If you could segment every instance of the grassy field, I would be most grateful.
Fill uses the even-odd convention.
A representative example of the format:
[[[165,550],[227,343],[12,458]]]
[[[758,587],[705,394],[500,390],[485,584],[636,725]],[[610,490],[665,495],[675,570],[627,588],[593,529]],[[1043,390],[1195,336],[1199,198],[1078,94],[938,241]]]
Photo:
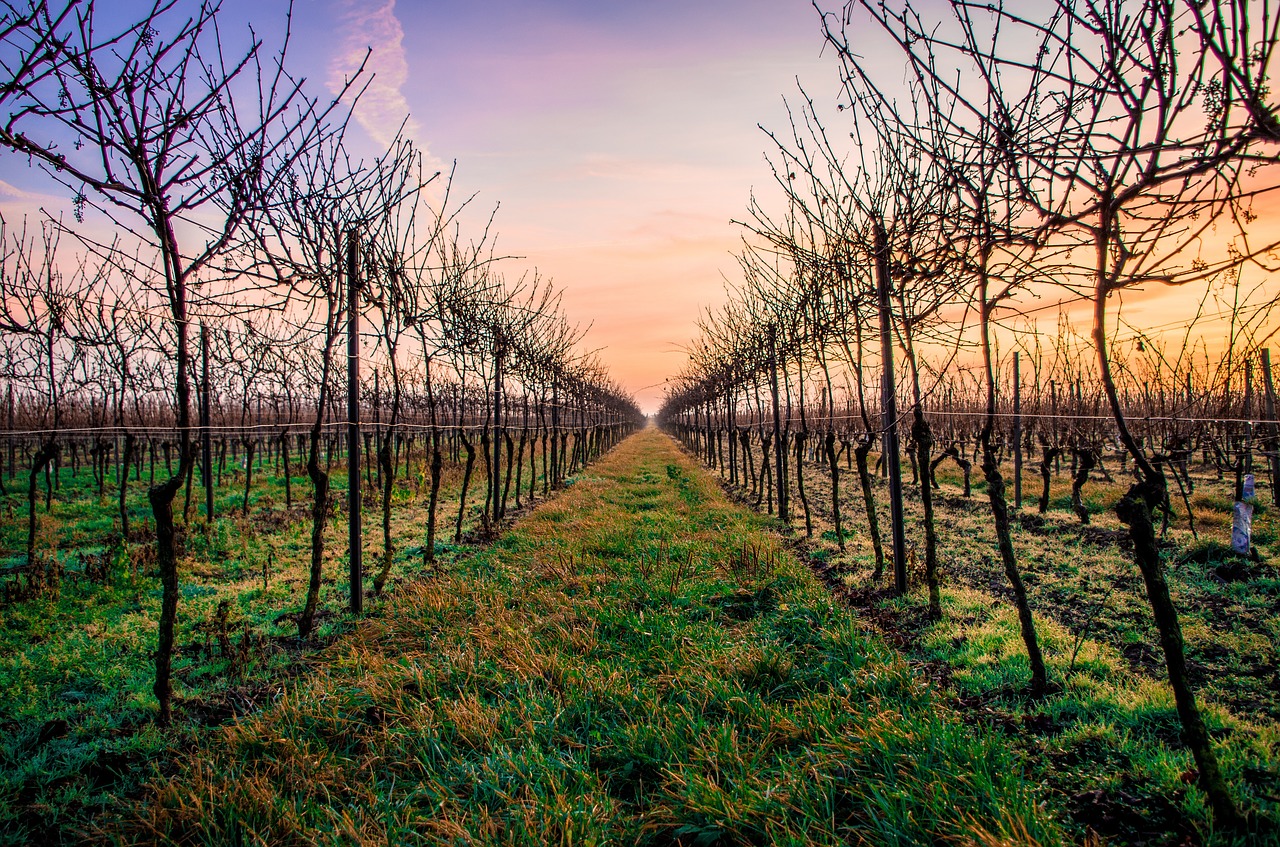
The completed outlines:
[[[358,623],[339,613],[346,587],[339,575],[328,584],[323,637],[301,646],[284,618],[300,598],[305,530],[266,503],[187,541],[178,727],[165,733],[153,727],[147,644],[154,641],[156,587],[123,560],[105,586],[68,579],[61,593],[5,607],[0,758],[0,843],[378,844],[1062,844],[1276,844],[1278,730],[1258,692],[1241,695],[1253,711],[1210,695],[1208,715],[1233,789],[1254,815],[1251,834],[1214,832],[1180,744],[1171,698],[1157,676],[1114,646],[1113,622],[1133,618],[1134,643],[1144,636],[1137,605],[1097,605],[1086,591],[1080,618],[1046,613],[1056,585],[1086,584],[1105,568],[1124,575],[1124,557],[1054,518],[1018,534],[1058,692],[1038,703],[1019,694],[1027,673],[1013,614],[982,563],[981,503],[946,487],[945,568],[944,621],[924,621],[921,596],[889,599],[868,582],[866,544],[855,533],[842,559],[821,520],[811,544],[779,532],[775,520],[738,504],[666,436],[651,428],[627,440],[487,547],[442,547],[443,568],[420,570],[421,497],[410,479],[397,494],[398,586]],[[68,494],[54,515],[63,548],[96,512]],[[1266,604],[1268,587],[1239,586],[1243,603]]]
[[[523,843],[527,844],[674,843],[1059,843],[1064,837],[1050,809],[996,733],[964,724],[932,694],[927,680],[835,603],[810,572],[781,550],[768,520],[727,502],[711,479],[660,433],[648,429],[577,477],[568,491],[533,512],[491,548],[405,590],[319,656],[312,670],[261,710],[206,735],[157,780],[131,820],[100,822],[96,835],[105,840],[199,843]]]
[[[352,628],[347,603],[345,476],[334,466],[334,512],[326,531],[326,550],[316,631],[306,643],[297,640],[296,615],[305,600],[310,552],[310,484],[304,475],[293,477],[293,509],[286,509],[283,479],[268,462],[255,471],[247,510],[243,510],[243,471],[233,468],[222,478],[215,504],[216,520],[207,524],[194,504],[191,523],[182,531],[177,646],[174,662],[175,728],[163,733],[152,724],[157,708],[152,686],[161,590],[155,567],[144,480],[130,484],[131,544],[121,546],[112,477],[101,500],[87,467],[74,476],[65,465],[46,512],[41,487],[36,551],[57,563],[63,575],[57,588],[0,603],[0,844],[79,843],[75,833],[138,792],[158,761],[163,768],[173,752],[237,715],[256,712],[280,696],[288,679],[309,673],[325,646]],[[415,464],[415,474],[398,479],[393,496],[394,565],[387,596],[421,574],[428,486]],[[446,463],[436,551],[442,565],[471,552],[469,544],[451,545],[462,469]],[[22,551],[26,544],[25,496],[10,482],[10,493],[1,498],[0,550]],[[366,591],[381,563],[380,512],[365,492]],[[478,530],[477,514],[485,488],[473,482],[463,529],[469,537]],[[24,563],[26,553],[12,553],[0,566]],[[0,580],[10,593],[24,586],[19,578]]]
[[[1084,527],[1071,511],[1068,467],[1053,481],[1048,514],[1036,511],[1039,477],[1024,476],[1024,507],[1015,520],[1014,541],[1052,679],[1059,691],[1042,702],[1024,696],[1029,669],[1010,592],[998,560],[984,481],[975,466],[971,497],[964,497],[960,471],[950,461],[938,468],[935,496],[944,617],[929,621],[923,571],[922,515],[917,487],[905,486],[911,594],[901,599],[871,579],[874,562],[856,473],[841,474],[846,551],[839,551],[830,514],[830,484],[824,466],[806,463],[806,483],[814,526],[813,538],[805,538],[802,506],[793,492],[791,548],[823,576],[834,593],[856,609],[911,662],[931,677],[967,722],[998,731],[1063,813],[1063,823],[1080,838],[1091,832],[1122,844],[1280,843],[1280,555],[1280,543],[1269,491],[1262,487],[1256,508],[1253,539],[1261,559],[1254,562],[1231,554],[1225,543],[1230,531],[1231,479],[1219,481],[1211,468],[1194,468],[1195,489],[1190,498],[1198,534],[1193,536],[1177,489],[1170,524],[1163,536],[1169,582],[1181,616],[1191,675],[1234,794],[1253,817],[1252,832],[1236,837],[1214,830],[1195,780],[1194,764],[1185,748],[1147,600],[1123,528],[1110,509],[1126,487],[1112,460],[1113,483],[1094,479],[1083,489],[1091,523]],[[888,510],[883,482],[877,480],[881,525],[887,539]],[[752,503],[755,497],[740,489],[731,494]]]

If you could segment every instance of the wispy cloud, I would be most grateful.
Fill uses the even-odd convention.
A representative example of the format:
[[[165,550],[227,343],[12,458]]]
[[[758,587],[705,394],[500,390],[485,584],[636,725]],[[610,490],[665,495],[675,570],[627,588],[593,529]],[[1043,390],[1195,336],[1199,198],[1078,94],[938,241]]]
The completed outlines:
[[[329,85],[335,92],[356,73],[368,53],[365,74],[371,77],[355,108],[356,121],[380,145],[385,146],[391,142],[397,130],[404,121],[405,133],[426,153],[425,145],[420,137],[420,124],[409,115],[409,104],[403,92],[409,72],[404,45],[404,31],[395,11],[396,0],[341,0],[338,6],[340,23],[345,33],[338,51],[329,66]]]
[[[10,218],[9,223],[24,215],[39,216],[42,209],[47,209],[54,214],[71,208],[71,199],[69,195],[65,196],[40,192],[31,192],[0,179],[0,214]]]
[[[34,194],[19,188],[4,180],[0,180],[0,201],[4,202],[23,201],[38,201],[44,198],[45,195]]]

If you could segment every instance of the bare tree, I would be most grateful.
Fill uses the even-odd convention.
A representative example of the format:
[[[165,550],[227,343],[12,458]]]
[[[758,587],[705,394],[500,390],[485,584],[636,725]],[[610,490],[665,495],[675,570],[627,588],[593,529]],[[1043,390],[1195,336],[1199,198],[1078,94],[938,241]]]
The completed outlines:
[[[1093,301],[1092,337],[1102,390],[1124,449],[1140,477],[1116,508],[1129,530],[1157,627],[1184,734],[1198,767],[1199,780],[1220,823],[1234,827],[1240,817],[1220,770],[1187,678],[1181,630],[1156,541],[1154,516],[1168,507],[1164,460],[1148,452],[1130,427],[1118,386],[1108,318],[1110,304],[1138,285],[1182,285],[1262,259],[1274,245],[1257,243],[1249,236],[1253,200],[1276,183],[1258,178],[1258,169],[1275,164],[1280,128],[1264,82],[1273,64],[1280,22],[1267,0],[1222,4],[1144,0],[1052,4],[1039,15],[1004,5],[953,0],[954,26],[924,25],[908,4],[887,11],[869,1],[861,4],[901,46],[912,67],[937,94],[938,111],[963,116],[949,127],[969,126],[968,139],[1001,149],[1009,191],[1038,217],[1036,237],[1050,248],[1049,270]],[[1035,110],[1025,110],[1027,90],[1036,91]],[[1237,234],[1233,239],[1214,235],[1225,228]]]
[[[11,110],[0,132],[0,143],[29,156],[74,195],[77,215],[91,206],[156,252],[156,278],[162,282],[172,337],[173,376],[172,401],[178,433],[178,472],[150,489],[148,496],[155,519],[163,593],[154,687],[162,726],[172,717],[170,674],[178,596],[176,530],[171,503],[194,463],[190,406],[190,302],[201,273],[214,269],[266,193],[286,170],[274,165],[285,139],[321,135],[329,109],[303,97],[301,86],[284,68],[288,37],[278,53],[269,57],[254,34],[238,49],[224,43],[216,3],[179,4],[176,0],[158,0],[144,13],[106,35],[100,29],[95,3],[69,4],[59,15],[40,8],[7,36],[19,68],[8,96]],[[90,250],[107,248],[84,239]]]
[[[980,437],[983,454],[983,468],[1000,557],[1011,586],[1032,671],[1031,690],[1034,697],[1044,695],[1049,681],[1026,591],[1016,559],[1004,485],[994,441],[996,417],[996,377],[991,329],[994,312],[1027,283],[1029,274],[1021,254],[1025,249],[1021,218],[1024,206],[1010,167],[1008,146],[990,132],[969,134],[968,113],[944,97],[932,56],[924,53],[910,64],[909,108],[896,102],[852,47],[847,25],[833,29],[831,17],[825,16],[826,36],[842,60],[846,89],[858,108],[870,111],[881,149],[906,150],[910,162],[928,162],[939,193],[935,207],[938,232],[928,262],[935,270],[962,285],[971,283],[978,310],[980,345],[983,364],[986,415]],[[905,49],[913,36],[901,36],[901,28],[923,29],[910,6],[899,12],[876,6],[870,13],[875,23],[898,39]],[[1039,106],[1034,82],[1018,102],[997,105],[991,97],[974,105],[985,107],[985,116],[1001,108],[1003,119],[1032,118]],[[915,430],[922,476],[929,452],[923,446],[930,437],[917,401]],[[916,358],[908,355],[914,374]],[[959,450],[950,451],[961,462]],[[930,475],[937,462],[928,464]]]
[[[113,250],[108,254],[112,264],[96,277],[99,283],[91,294],[80,302],[82,332],[91,339],[104,381],[110,388],[110,407],[113,411],[116,435],[124,440],[119,463],[121,471],[117,480],[117,503],[121,543],[127,545],[130,537],[130,515],[128,504],[129,470],[136,456],[137,437],[129,424],[131,418],[140,422],[137,406],[141,390],[138,378],[148,370],[153,351],[149,348],[150,293],[138,277],[140,263],[122,250]]]
[[[0,312],[0,332],[13,337],[7,358],[11,371],[9,380],[25,383],[29,390],[40,396],[37,445],[28,474],[28,525],[26,549],[28,583],[32,587],[51,578],[49,566],[39,566],[36,555],[37,491],[40,473],[46,473],[46,512],[51,506],[50,466],[58,461],[64,412],[64,397],[83,358],[85,342],[89,342],[76,325],[77,306],[94,282],[84,262],[68,274],[58,262],[59,231],[53,223],[44,223],[35,234],[24,228],[12,233],[0,217]]]

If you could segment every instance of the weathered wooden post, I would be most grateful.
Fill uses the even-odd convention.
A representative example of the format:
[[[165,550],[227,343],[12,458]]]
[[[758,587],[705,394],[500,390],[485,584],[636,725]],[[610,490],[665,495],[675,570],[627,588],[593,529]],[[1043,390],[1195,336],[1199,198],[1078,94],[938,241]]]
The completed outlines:
[[[362,614],[362,542],[361,519],[362,505],[359,376],[360,343],[359,338],[359,319],[358,232],[351,228],[347,233],[348,329],[348,473],[350,612],[354,615]]]
[[[7,474],[9,480],[13,480],[15,476],[15,403],[13,385],[10,381],[7,387],[7,423],[8,435],[7,442],[8,464]]]
[[[882,357],[882,398],[883,462],[888,475],[891,513],[895,590],[900,596],[907,593],[906,550],[903,500],[897,420],[896,388],[894,374],[888,246],[883,224],[877,220],[874,229],[874,247]]]
[[[1266,454],[1269,462],[1273,502],[1280,506],[1280,430],[1277,425],[1276,397],[1269,348],[1263,348],[1260,354],[1265,393],[1264,398],[1265,415],[1268,425],[1268,438]]]
[[[206,325],[201,323],[201,348],[202,364],[200,408],[202,478],[205,496],[206,526],[214,519],[214,472],[212,461],[211,416],[210,365],[209,339]]]
[[[1020,353],[1016,350],[1013,355],[1013,425],[1014,457],[1014,495],[1015,511],[1020,510],[1022,503],[1022,467],[1023,459],[1020,390]]]
[[[505,354],[505,343],[500,335],[496,340],[494,348],[493,411],[493,436],[491,466],[491,478],[488,482],[491,492],[492,519],[495,528],[502,518],[499,493],[502,487],[502,470],[501,451],[504,438],[504,431],[502,419],[503,411],[503,361]]]
[[[778,517],[784,524],[789,521],[788,497],[788,481],[784,463],[785,447],[783,443],[778,373],[779,369],[776,326],[770,326],[770,387],[773,409],[773,425],[775,461],[775,479],[778,507]]]

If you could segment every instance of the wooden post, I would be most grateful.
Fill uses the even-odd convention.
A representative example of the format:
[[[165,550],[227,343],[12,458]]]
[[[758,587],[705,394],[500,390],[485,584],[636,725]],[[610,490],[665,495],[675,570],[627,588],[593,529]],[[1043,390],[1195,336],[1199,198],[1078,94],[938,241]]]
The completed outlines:
[[[493,392],[493,438],[491,459],[492,473],[489,483],[492,492],[491,501],[493,522],[495,527],[501,519],[501,506],[500,497],[502,476],[501,451],[503,442],[502,409],[502,370],[505,351],[503,343],[500,338],[495,345]]]
[[[14,439],[15,421],[15,403],[13,386],[10,382],[7,387],[8,437],[7,442],[8,464],[8,478],[13,481],[15,474],[15,443]]]
[[[362,614],[362,546],[361,515],[362,509],[359,386],[359,363],[360,351],[358,311],[359,305],[358,250],[358,233],[352,229],[347,231],[348,331],[348,470],[350,612],[354,615]]]
[[[1265,392],[1264,400],[1266,417],[1268,424],[1268,444],[1266,453],[1269,461],[1273,502],[1280,507],[1280,437],[1280,431],[1277,426],[1276,397],[1269,348],[1263,348],[1260,353]]]
[[[559,424],[559,414],[558,373],[553,376],[552,390],[550,456],[552,471],[548,474],[545,463],[547,458],[544,451],[544,495],[546,492],[546,483],[549,481],[552,488],[557,487],[559,482],[559,458],[558,454]]]
[[[13,467],[13,442],[12,423],[10,422],[6,434],[6,440],[8,449],[9,463],[9,478],[12,479]],[[3,465],[4,458],[0,456],[0,494],[8,494],[8,489],[6,484],[5,469]],[[76,453],[73,451],[72,455],[74,463]],[[9,389],[10,396],[12,392],[12,388],[10,384]]]
[[[212,463],[211,419],[210,364],[209,340],[206,326],[202,323],[200,336],[202,365],[200,408],[202,478],[205,496],[206,525],[214,519],[214,471]]]
[[[891,514],[895,590],[900,596],[907,593],[906,550],[903,499],[897,420],[896,388],[894,374],[888,246],[883,224],[877,220],[874,230],[874,248],[882,358],[882,399],[883,461],[888,477]],[[920,472],[927,473],[927,467]]]
[[[1252,425],[1253,413],[1253,359],[1248,357],[1245,361],[1245,380],[1242,415],[1245,420],[1245,434],[1241,446],[1245,474],[1251,474],[1253,470],[1252,443],[1253,429]]]
[[[779,368],[776,333],[776,327],[770,326],[770,384],[773,407],[773,424],[775,455],[775,479],[778,507],[778,517],[784,524],[789,521],[788,497],[788,482],[784,462],[785,449],[781,421],[778,373]]]
[[[1014,463],[1014,495],[1015,511],[1020,510],[1022,503],[1022,462],[1023,464],[1020,388],[1020,353],[1015,350],[1013,361],[1013,417]]]

